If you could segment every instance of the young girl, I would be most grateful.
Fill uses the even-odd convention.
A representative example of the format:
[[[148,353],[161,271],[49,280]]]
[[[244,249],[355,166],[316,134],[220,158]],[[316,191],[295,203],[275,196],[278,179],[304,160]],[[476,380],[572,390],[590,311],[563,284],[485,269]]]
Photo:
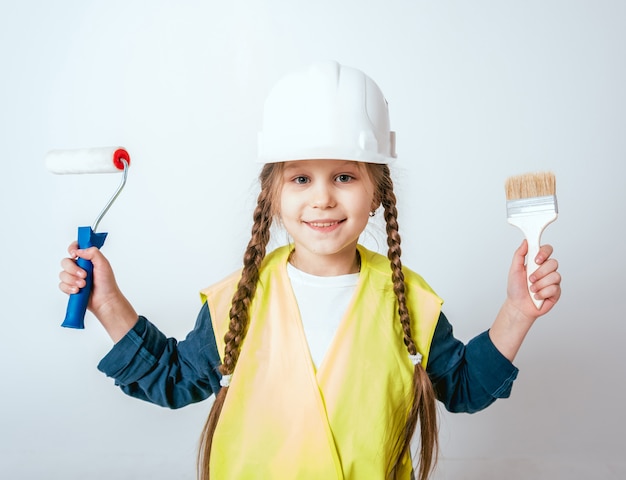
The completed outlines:
[[[202,292],[203,305],[194,328],[182,343],[166,337],[144,317],[139,316],[117,286],[110,264],[96,247],[80,251],[74,242],[62,264],[60,290],[71,295],[84,285],[85,272],[75,265],[77,256],[93,261],[93,288],[89,306],[116,344],[97,367],[115,380],[126,394],[174,409],[217,395],[202,435],[199,459],[199,477],[218,479],[427,479],[435,463],[437,451],[436,399],[452,411],[474,412],[509,394],[518,370],[511,363],[534,320],[551,310],[560,297],[560,278],[550,245],[541,247],[536,260],[540,267],[531,278],[533,295],[546,301],[538,311],[528,294],[524,263],[527,247],[525,242],[515,251],[508,280],[507,296],[491,328],[465,345],[454,338],[440,299],[420,276],[402,265],[395,196],[388,164],[395,156],[395,133],[390,131],[387,104],[377,85],[360,71],[328,61],[289,75],[279,82],[266,101],[259,151],[261,188],[242,269]],[[388,251],[385,257],[358,244],[359,237],[381,206],[386,224]],[[282,225],[292,239],[290,244],[266,253],[273,222]],[[419,453],[414,474],[409,444],[418,427]]]

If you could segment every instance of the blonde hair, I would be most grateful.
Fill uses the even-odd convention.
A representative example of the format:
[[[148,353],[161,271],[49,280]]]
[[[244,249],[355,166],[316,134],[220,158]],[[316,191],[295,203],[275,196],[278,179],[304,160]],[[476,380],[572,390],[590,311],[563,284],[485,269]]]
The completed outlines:
[[[270,228],[274,219],[279,213],[280,197],[283,163],[271,163],[264,166],[259,177],[261,188],[254,213],[251,237],[244,254],[242,274],[231,303],[229,329],[224,338],[225,348],[220,372],[224,375],[233,374],[249,322],[248,308],[255,293],[261,264],[266,254],[266,248],[270,238]],[[395,458],[390,459],[388,478],[395,479],[403,457],[410,452],[410,442],[419,421],[421,439],[417,480],[426,480],[434,466],[438,449],[437,420],[434,389],[424,368],[419,363],[414,368],[413,383],[413,395],[404,428],[398,435]],[[403,341],[409,354],[414,355],[418,353],[412,336],[401,259],[400,236],[398,232],[396,201],[388,165],[372,164],[363,164],[374,186],[374,202],[383,206],[386,225],[387,240],[393,288],[398,301],[398,314],[403,332]],[[225,386],[218,393],[201,435],[198,457],[198,475],[200,480],[209,480],[209,465],[213,436],[229,387]]]

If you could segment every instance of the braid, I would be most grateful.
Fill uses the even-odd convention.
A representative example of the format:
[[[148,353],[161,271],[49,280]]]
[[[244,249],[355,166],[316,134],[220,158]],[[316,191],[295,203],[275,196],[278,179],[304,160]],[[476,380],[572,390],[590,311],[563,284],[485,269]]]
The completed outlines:
[[[272,222],[271,203],[268,198],[270,194],[266,191],[262,190],[259,196],[258,203],[253,216],[254,221],[252,230],[252,234],[244,255],[242,273],[235,293],[233,297],[229,316],[230,320],[229,329],[224,338],[225,345],[224,359],[219,371],[224,375],[232,374],[238,359],[242,342],[249,322],[248,309],[251,300],[254,296],[258,280],[261,263],[265,256],[266,250],[270,235],[270,227]]]
[[[404,335],[404,342],[410,354],[414,355],[418,352],[411,335],[410,319],[406,301],[404,275],[402,271],[401,250],[401,240],[398,229],[396,202],[396,197],[392,190],[389,189],[385,191],[385,196],[382,201],[386,226],[388,249],[388,257],[391,263],[393,288],[398,301],[398,312]]]
[[[397,456],[394,460],[391,470],[391,479],[395,478],[403,457],[410,450],[410,444],[419,419],[421,436],[421,448],[419,458],[418,480],[426,480],[434,466],[438,447],[436,410],[434,389],[424,368],[419,363],[414,367],[413,382],[413,396],[409,413],[405,425],[397,442]],[[405,283],[401,259],[401,240],[398,229],[396,202],[396,197],[393,191],[393,184],[388,166],[381,165],[382,175],[379,181],[378,189],[386,223],[388,255],[391,264],[393,289],[398,301],[398,312],[403,332],[403,340],[409,354],[414,356],[418,353],[416,344],[412,336],[410,318],[407,304]]]
[[[255,293],[259,276],[259,270],[266,253],[266,248],[271,236],[270,230],[275,212],[274,208],[277,191],[276,184],[277,174],[282,171],[282,164],[266,164],[260,175],[261,190],[257,199],[257,205],[253,214],[253,225],[250,240],[244,253],[242,273],[232,300],[229,316],[230,320],[228,332],[224,336],[225,347],[222,364],[219,368],[222,375],[231,375],[235,369],[249,323],[249,305]],[[198,459],[198,476],[200,480],[209,480],[209,465],[213,437],[228,390],[228,386],[223,386],[217,394],[213,405],[201,435]]]

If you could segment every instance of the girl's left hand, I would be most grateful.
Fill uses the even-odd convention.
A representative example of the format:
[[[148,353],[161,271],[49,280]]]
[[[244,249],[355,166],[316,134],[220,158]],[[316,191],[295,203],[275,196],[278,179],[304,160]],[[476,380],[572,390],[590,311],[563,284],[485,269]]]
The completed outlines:
[[[532,295],[537,299],[544,300],[541,310],[537,308],[529,295],[526,274],[525,257],[528,250],[528,245],[525,239],[515,252],[509,274],[507,292],[508,300],[526,317],[535,319],[549,312],[558,301],[561,295],[561,276],[558,270],[558,261],[551,257],[554,248],[550,245],[542,245],[534,261],[540,266],[530,277]]]

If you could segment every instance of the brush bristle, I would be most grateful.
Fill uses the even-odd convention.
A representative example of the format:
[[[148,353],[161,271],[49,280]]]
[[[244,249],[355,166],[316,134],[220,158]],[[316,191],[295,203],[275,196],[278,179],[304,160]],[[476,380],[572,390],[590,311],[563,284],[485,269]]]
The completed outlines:
[[[556,193],[556,182],[555,175],[550,172],[538,172],[525,174],[508,178],[505,183],[506,197],[507,200],[515,200],[519,199],[555,195]]]

